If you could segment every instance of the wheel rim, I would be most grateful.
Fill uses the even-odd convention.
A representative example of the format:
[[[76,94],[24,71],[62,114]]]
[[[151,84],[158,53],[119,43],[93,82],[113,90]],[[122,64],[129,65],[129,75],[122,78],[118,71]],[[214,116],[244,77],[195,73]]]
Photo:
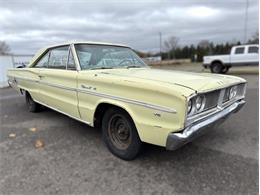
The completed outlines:
[[[113,145],[117,147],[118,149],[123,150],[129,147],[129,146],[131,142],[131,128],[126,119],[126,118],[121,115],[117,114],[115,114],[110,118],[108,126],[108,133],[111,141]]]
[[[222,66],[216,65],[214,66],[213,67],[213,72],[218,73],[221,71],[221,67]]]

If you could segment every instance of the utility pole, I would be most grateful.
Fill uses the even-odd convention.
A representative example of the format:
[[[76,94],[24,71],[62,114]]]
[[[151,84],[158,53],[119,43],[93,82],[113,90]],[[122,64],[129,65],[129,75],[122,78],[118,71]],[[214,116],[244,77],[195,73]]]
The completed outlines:
[[[248,18],[248,14],[249,0],[246,0],[245,16],[245,22],[244,26],[245,24],[244,29],[244,43],[248,42],[247,41],[247,28]]]
[[[161,46],[162,42],[162,34],[163,33],[159,32],[159,37],[160,51],[160,56],[162,60],[162,44]]]

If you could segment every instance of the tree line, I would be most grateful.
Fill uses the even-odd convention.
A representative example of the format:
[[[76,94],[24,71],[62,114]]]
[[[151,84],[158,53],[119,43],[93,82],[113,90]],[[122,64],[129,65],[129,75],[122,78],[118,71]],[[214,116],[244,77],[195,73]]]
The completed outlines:
[[[177,37],[173,36],[169,38],[164,42],[164,49],[161,53],[155,53],[155,54],[136,51],[141,57],[145,57],[160,56],[161,54],[162,60],[179,59],[190,59],[193,61],[201,62],[203,60],[203,56],[207,55],[224,54],[229,54],[232,47],[232,46],[236,45],[240,45],[243,44],[239,41],[235,42],[218,43],[216,44],[207,40],[202,40],[196,45],[193,44],[185,46],[180,46],[179,44],[179,40],[181,40]],[[259,44],[259,34],[257,31],[247,42],[246,44]]]

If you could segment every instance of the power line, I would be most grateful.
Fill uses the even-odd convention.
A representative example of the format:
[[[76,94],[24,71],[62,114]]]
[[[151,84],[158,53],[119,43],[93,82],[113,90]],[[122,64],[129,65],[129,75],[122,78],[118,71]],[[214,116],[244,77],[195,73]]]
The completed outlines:
[[[244,29],[244,43],[248,42],[247,41],[247,29],[248,17],[248,13],[249,1],[247,0],[246,1],[245,16],[245,22],[244,26],[245,24]]]
[[[163,33],[159,32],[159,40],[160,44],[159,42],[160,46],[160,55],[161,57],[162,49],[162,34]]]

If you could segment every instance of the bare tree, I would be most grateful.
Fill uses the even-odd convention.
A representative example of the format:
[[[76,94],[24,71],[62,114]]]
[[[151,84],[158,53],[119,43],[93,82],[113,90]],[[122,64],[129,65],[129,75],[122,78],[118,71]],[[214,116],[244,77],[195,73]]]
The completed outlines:
[[[10,48],[9,45],[7,45],[5,41],[0,41],[0,55],[8,54],[10,52]]]
[[[252,37],[251,43],[258,44],[259,44],[259,31],[256,31],[254,35]]]
[[[174,36],[173,36],[168,39],[169,40],[164,41],[164,45],[166,49],[168,52],[168,58],[170,58],[170,53],[175,51],[178,47],[179,42],[179,38]]]
[[[199,46],[203,48],[206,48],[210,47],[210,42],[207,40],[202,40],[198,43],[198,47]]]

